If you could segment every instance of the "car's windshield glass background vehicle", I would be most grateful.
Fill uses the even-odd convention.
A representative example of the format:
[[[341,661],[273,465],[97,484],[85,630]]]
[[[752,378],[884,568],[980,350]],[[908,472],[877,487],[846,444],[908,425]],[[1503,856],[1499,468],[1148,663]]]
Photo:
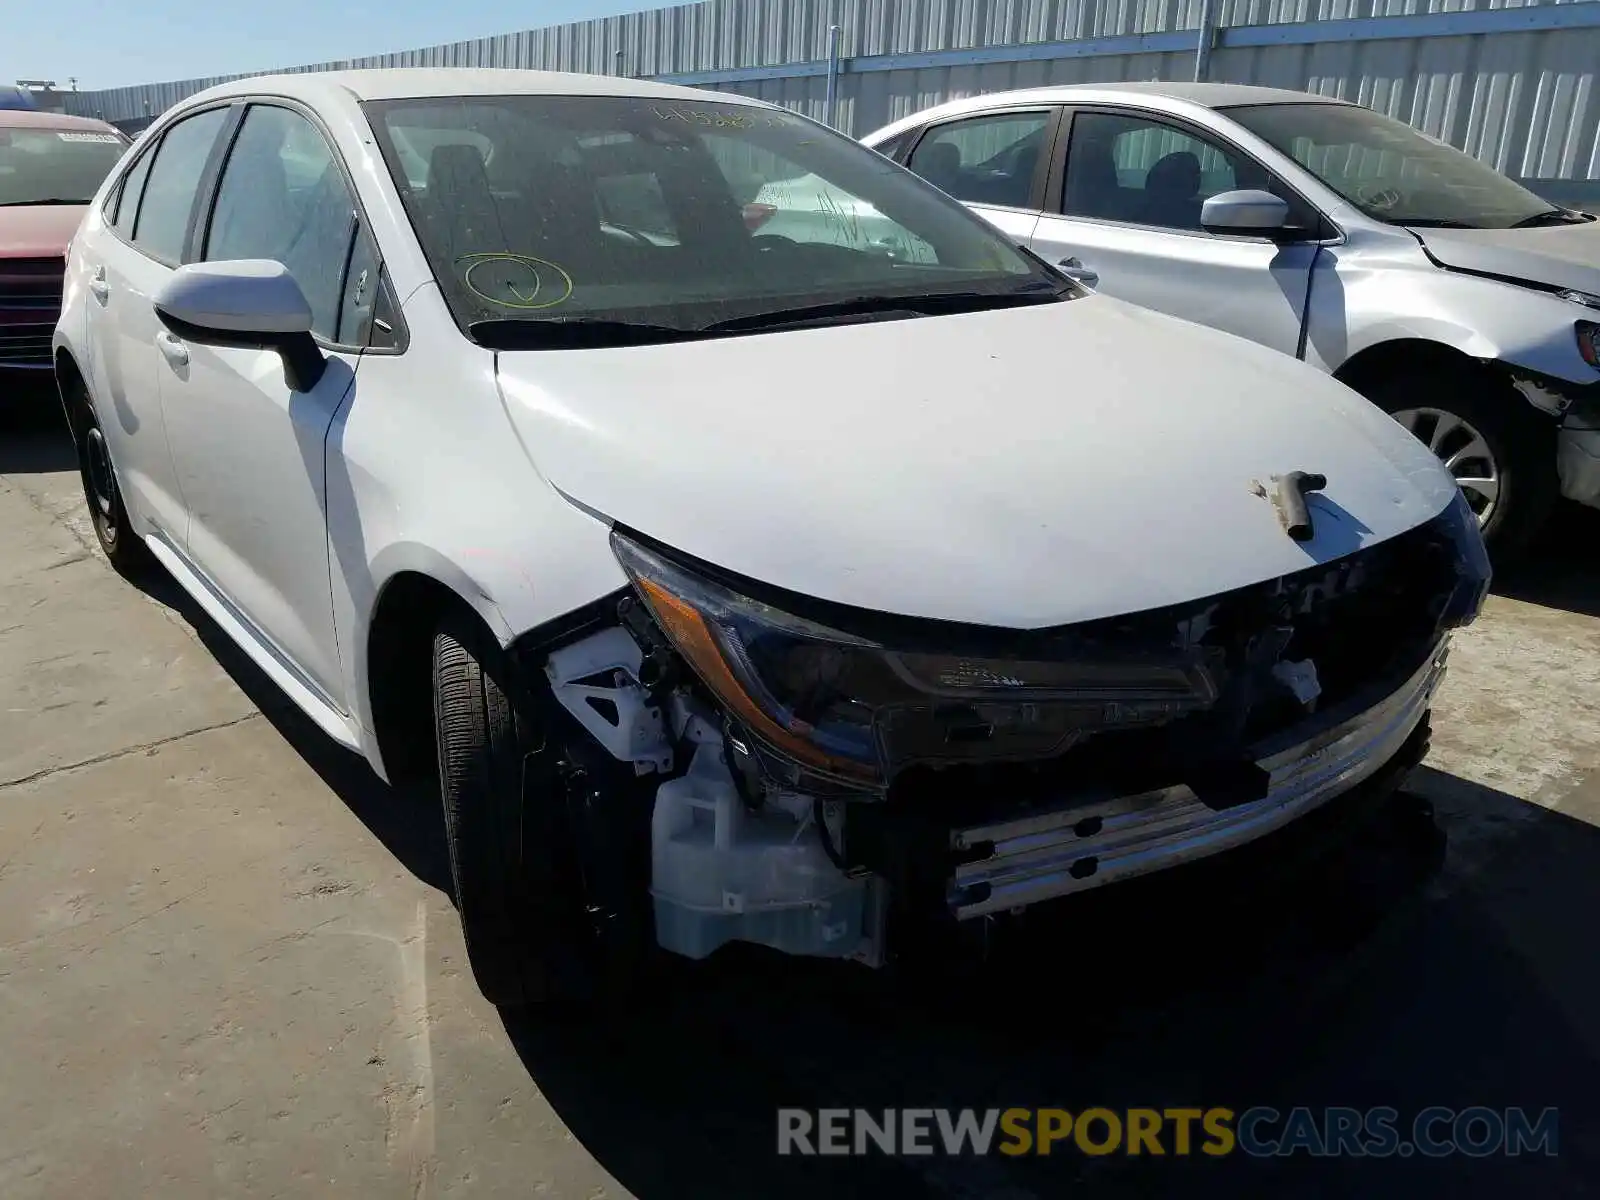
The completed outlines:
[[[0,128],[0,207],[42,204],[82,205],[90,201],[109,172],[119,163],[129,143],[115,133],[89,130],[36,128]]]
[[[367,108],[402,199],[458,323],[567,320],[626,322],[683,331],[815,305],[957,294],[996,298],[1077,294],[971,214],[887,160],[838,134],[785,112],[732,105],[685,107],[633,98],[509,96],[371,103]],[[805,182],[807,222],[784,223],[784,196],[793,194]]]
[[[1551,204],[1480,161],[1401,122],[1356,105],[1307,103],[1238,106],[1224,109],[1228,116],[1310,170],[1318,179],[1374,219],[1399,224],[1476,228],[1512,228],[1552,212]]]

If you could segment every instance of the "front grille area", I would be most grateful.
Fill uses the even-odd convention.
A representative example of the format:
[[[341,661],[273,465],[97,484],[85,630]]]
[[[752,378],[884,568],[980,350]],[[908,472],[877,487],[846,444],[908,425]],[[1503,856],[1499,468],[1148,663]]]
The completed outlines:
[[[13,323],[5,321],[0,313],[0,366],[26,366],[49,367],[52,361],[51,347],[55,322],[43,323]]]
[[[1191,655],[1212,678],[1215,698],[1204,707],[1157,723],[1086,722],[1063,750],[1046,758],[976,754],[970,761],[908,766],[894,777],[883,802],[845,805],[843,859],[890,880],[893,922],[914,942],[925,934],[941,939],[943,923],[996,913],[1200,858],[1250,841],[1377,777],[1409,765],[1425,746],[1429,703],[1442,672],[1449,631],[1476,612],[1488,567],[1473,564],[1454,508],[1433,522],[1334,562],[1188,604],[1019,638],[1038,649],[1075,644],[1106,650]],[[1280,664],[1313,662],[1321,691],[1308,709],[1281,678]]]
[[[59,311],[62,298],[65,262],[61,258],[17,259],[0,259],[0,311],[49,309]]]
[[[1169,610],[1116,619],[1101,631],[1080,627],[1078,634],[1103,644],[1170,646],[1180,629],[1204,629],[1187,649],[1201,657],[1220,694],[1212,706],[1168,722],[1087,731],[1061,755],[1046,760],[1003,761],[976,756],[967,764],[907,767],[892,783],[887,801],[937,812],[961,825],[1000,816],[992,807],[1059,803],[1065,795],[1120,795],[1186,784],[1203,793],[1209,787],[1261,786],[1249,768],[1251,748],[1306,721],[1306,709],[1272,679],[1277,662],[1313,662],[1320,687],[1317,708],[1324,711],[1371,687],[1396,686],[1411,676],[1439,642],[1443,613],[1459,581],[1451,544],[1438,523],[1431,523],[1330,564]]]
[[[64,263],[61,259],[0,259],[0,367],[47,368],[51,362],[51,341],[62,303]]]

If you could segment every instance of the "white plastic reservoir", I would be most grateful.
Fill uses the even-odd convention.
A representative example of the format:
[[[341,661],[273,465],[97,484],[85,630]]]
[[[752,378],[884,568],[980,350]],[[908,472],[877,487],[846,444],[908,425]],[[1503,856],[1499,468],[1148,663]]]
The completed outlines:
[[[795,804],[795,813],[769,808],[752,813],[739,798],[718,744],[701,744],[685,776],[664,783],[657,791],[652,822],[652,883],[657,939],[663,948],[698,960],[730,941],[756,942],[794,955],[844,957],[861,945],[867,880],[846,878],[831,862],[809,817],[809,801]]]

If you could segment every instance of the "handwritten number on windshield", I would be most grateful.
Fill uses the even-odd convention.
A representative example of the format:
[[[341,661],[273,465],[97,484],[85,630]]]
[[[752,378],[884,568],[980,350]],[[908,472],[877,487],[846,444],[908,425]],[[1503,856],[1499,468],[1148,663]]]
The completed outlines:
[[[659,119],[667,121],[680,121],[705,127],[738,129],[743,130],[761,127],[772,128],[784,128],[789,123],[780,117],[758,116],[698,109],[688,110],[672,106],[652,106],[651,110]]]

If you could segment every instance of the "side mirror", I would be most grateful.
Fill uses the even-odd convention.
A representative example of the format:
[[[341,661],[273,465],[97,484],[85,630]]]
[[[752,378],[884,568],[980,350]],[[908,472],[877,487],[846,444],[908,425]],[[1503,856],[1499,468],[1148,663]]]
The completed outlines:
[[[190,264],[178,268],[152,297],[156,313],[165,326],[178,337],[198,344],[274,350],[283,362],[285,382],[292,391],[307,392],[321,379],[327,362],[311,333],[313,316],[308,301],[287,268],[273,260],[236,260]]]
[[[1206,231],[1218,234],[1254,236],[1271,236],[1282,231],[1289,220],[1289,205],[1281,198],[1263,190],[1246,189],[1221,193],[1205,200],[1201,213],[1201,225]]]

